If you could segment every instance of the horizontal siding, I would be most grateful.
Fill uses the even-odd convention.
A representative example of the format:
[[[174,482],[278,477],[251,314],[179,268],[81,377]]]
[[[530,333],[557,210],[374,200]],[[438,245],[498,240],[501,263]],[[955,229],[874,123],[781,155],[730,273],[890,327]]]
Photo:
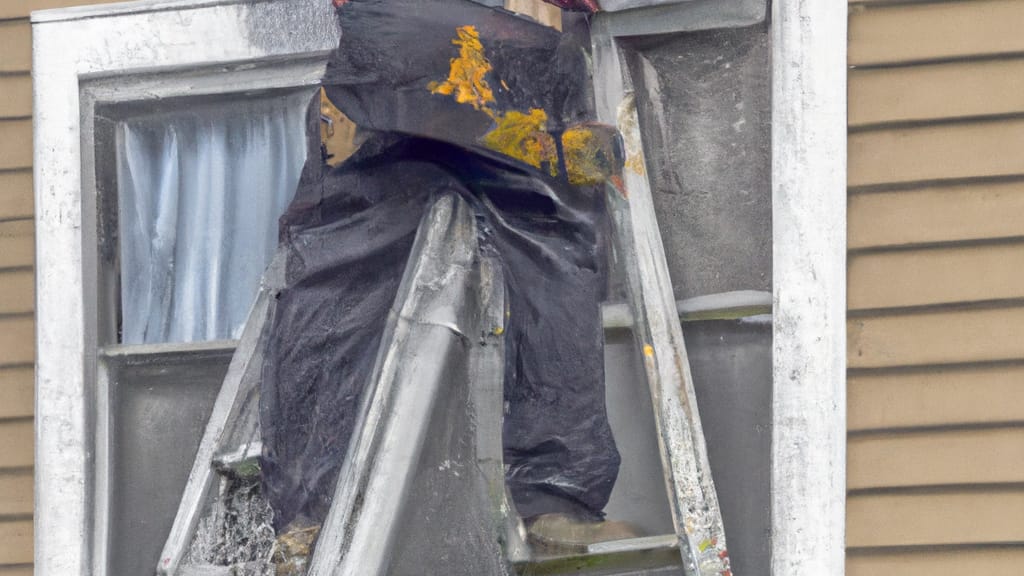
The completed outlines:
[[[32,122],[30,118],[21,120],[0,120],[0,132],[3,136],[0,140],[0,170],[8,170],[32,167]]]
[[[850,255],[848,277],[849,284],[848,309],[855,310],[889,307],[903,307],[975,302],[998,299],[1024,298],[1024,242],[1013,242],[1005,244],[877,252]]]
[[[0,118],[23,117],[31,115],[32,107],[32,87],[31,78],[28,73],[0,76],[0,92],[3,96],[0,100]]]
[[[34,388],[32,364],[34,360],[34,292],[32,267],[34,258],[32,172],[32,81],[29,72],[31,65],[31,30],[26,11],[38,3],[22,0],[3,0],[0,4],[0,576],[29,576],[32,572],[33,550],[33,424]],[[5,20],[12,17],[22,17],[17,20]]]
[[[973,240],[986,240],[1024,236],[1024,181],[990,182],[967,185],[939,186],[917,189],[858,194],[850,195],[848,211],[848,245],[850,249],[858,249]]]
[[[1024,162],[1024,4],[1018,0],[906,1],[868,0],[850,3],[849,98],[848,309],[848,428],[847,575],[1020,574],[1024,556],[1024,348]]]
[[[0,368],[0,419],[19,418],[29,417],[33,414],[34,396],[34,370],[30,367],[24,366],[20,367],[12,367]]]
[[[27,19],[9,21],[0,21],[0,73],[17,72],[24,72],[30,70],[31,64],[31,32],[30,25]]]
[[[30,168],[18,171],[0,172],[0,221],[15,219],[30,219],[33,214],[33,191],[32,187],[33,177]]]
[[[950,430],[892,434],[875,434],[851,437],[848,444],[848,488],[852,490],[903,487],[920,487],[966,484],[1024,483],[1024,426],[975,430]]]
[[[1024,396],[1024,365],[990,365],[988,366],[931,367],[911,372],[854,373],[848,377],[848,426],[852,432],[901,429],[919,427],[986,425],[1024,422],[1024,402],[1013,400]],[[861,474],[854,466],[850,466],[850,474]]]
[[[847,502],[847,545],[852,548],[865,547],[931,546],[948,545],[998,544],[1024,541],[1024,488],[992,488],[987,490],[931,491],[920,493],[899,493],[851,495]]]
[[[0,317],[0,367],[6,366],[30,364],[34,362],[35,345],[34,320],[30,314],[25,316],[16,316]]]
[[[30,564],[33,559],[33,528],[31,520],[18,520],[16,521],[0,522],[0,564]],[[0,575],[6,576],[1,571]]]
[[[1019,574],[1024,563],[1024,547],[975,547],[950,550],[907,551],[873,554],[853,554],[848,558],[846,576],[935,576],[950,575],[983,576],[1009,575]]]
[[[853,127],[890,122],[916,122],[939,119],[943,120],[990,115],[1024,113],[1024,57],[984,62],[958,62],[908,68],[856,69],[849,73],[849,125]]]
[[[850,368],[871,368],[998,361],[1024,359],[1024,307],[1009,306],[989,309],[943,310],[915,313],[886,314],[851,318],[848,322],[848,364]]]
[[[0,469],[9,468],[27,468],[33,466],[33,450],[34,442],[33,423],[31,419],[12,420],[0,421]]]
[[[852,187],[939,180],[1024,175],[1024,154],[1013,153],[1024,149],[1024,119],[945,124],[851,133],[848,142],[849,168],[848,183]]]
[[[32,266],[34,259],[34,226],[32,221],[27,220],[0,222],[0,269]]]
[[[0,516],[20,516],[31,515],[33,511],[32,491],[33,487],[33,474],[31,470],[25,469],[11,472],[0,472]]]
[[[976,0],[972,1],[905,4],[886,6],[856,6],[851,9],[849,24],[849,47],[848,60],[851,65],[872,65],[970,57],[1024,52],[1024,35],[1019,31],[1024,18],[1024,3],[1017,0]]]
[[[0,271],[0,315],[31,313],[34,309],[34,275],[32,270],[15,269],[15,270]]]

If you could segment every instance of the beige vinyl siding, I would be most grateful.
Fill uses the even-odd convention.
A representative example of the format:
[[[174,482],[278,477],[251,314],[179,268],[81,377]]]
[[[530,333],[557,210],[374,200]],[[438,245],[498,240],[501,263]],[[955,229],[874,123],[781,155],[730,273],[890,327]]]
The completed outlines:
[[[12,367],[0,368],[0,419],[23,418],[32,416],[34,412],[34,372],[31,366]]]
[[[1019,573],[1024,562],[1024,350],[1024,36],[1018,30],[1024,19],[1024,3],[1017,0],[965,0],[924,2],[855,1],[850,3],[849,98],[848,443],[847,570],[848,576]]]
[[[32,560],[32,482],[34,437],[33,432],[34,295],[34,228],[32,220],[32,147],[30,53],[30,34],[27,19],[0,22],[0,147],[0,576],[31,574]]]
[[[964,364],[958,366],[939,365],[908,371],[891,370],[863,371],[852,371],[848,378],[848,425],[850,432],[885,431],[919,428],[1010,425],[1024,421],[1024,402],[1012,401],[1024,392],[1024,365],[1007,364],[982,365]],[[855,462],[850,471],[851,474],[862,474]],[[852,444],[859,436],[851,436]]]
[[[33,446],[34,370],[34,239],[32,173],[32,136],[31,29],[27,14],[33,10],[91,3],[83,0],[1,0],[0,5],[0,576],[28,576],[32,574]]]
[[[965,490],[954,488],[944,490],[910,491],[865,494],[848,501],[848,520],[847,545],[854,550],[865,548],[921,547],[1002,545],[1020,541],[1021,520],[1024,516],[1024,490],[1013,487],[992,487],[985,490]]]
[[[1024,549],[1012,547],[990,547],[948,550],[897,552],[886,552],[864,555],[853,553],[849,557],[847,565],[847,576],[873,576],[895,574],[902,576],[974,575],[1007,575],[1016,574],[1024,564]]]
[[[32,164],[32,122],[30,118],[0,120],[0,132],[4,137],[0,142],[0,170],[6,171],[31,168]]]
[[[31,31],[30,24],[27,18],[0,21],[0,72],[7,73],[24,73],[31,69]]]
[[[1022,233],[1021,216],[1024,212],[1024,179],[1005,182],[981,182],[921,187],[850,195],[848,207],[848,244],[850,249],[859,249],[911,246],[962,241],[996,240],[1020,237]]]
[[[856,127],[895,122],[917,122],[981,116],[1019,113],[1024,107],[1024,57],[983,61],[957,62],[928,66],[854,69],[850,71],[850,93],[849,126]]]
[[[31,83],[31,76],[27,73],[17,73],[12,75],[0,76],[0,94],[5,95],[0,101],[0,117],[7,118],[27,117],[31,115],[32,100]]]
[[[21,218],[5,221],[0,221],[0,270],[15,268],[32,267],[34,259],[34,226],[31,216],[27,218]],[[0,132],[0,139],[4,134]]]
[[[896,65],[933,61],[983,57],[1019,53],[1024,53],[1024,36],[1020,32],[1020,23],[1024,21],[1024,4],[1018,0],[962,0],[958,1],[875,3],[851,2],[849,25],[849,64],[856,66],[887,64]]]
[[[1024,241],[1013,241],[977,246],[934,247],[853,254],[849,259],[848,279],[849,283],[848,304],[850,310],[980,302],[992,300],[1024,298]]]
[[[22,220],[31,219],[33,212],[33,202],[32,175],[31,170],[24,169],[9,171],[0,171],[0,223],[11,220]],[[0,76],[0,91],[6,77]],[[0,232],[1,238],[4,232]]]
[[[33,545],[33,530],[31,516],[25,519],[6,520],[0,523],[0,567],[7,565],[20,569],[32,563]]]

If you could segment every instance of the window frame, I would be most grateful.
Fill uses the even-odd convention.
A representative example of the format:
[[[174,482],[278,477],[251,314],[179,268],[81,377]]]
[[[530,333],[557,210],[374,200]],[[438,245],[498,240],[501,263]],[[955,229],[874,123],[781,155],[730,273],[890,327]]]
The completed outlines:
[[[35,119],[36,275],[37,305],[35,571],[41,575],[103,574],[105,565],[103,525],[106,433],[98,373],[101,335],[110,333],[109,319],[101,321],[99,301],[105,292],[96,249],[99,241],[94,123],[96,105],[112,101],[284,88],[316,84],[326,55],[339,41],[333,11],[327,0],[143,0],[136,2],[36,12],[32,15]],[[845,4],[798,0],[771,3],[772,69],[773,311],[773,327],[772,575],[843,574],[844,559],[845,490],[846,16]],[[740,7],[765,6],[760,0],[696,0],[674,6],[685,18],[648,33],[679,31],[680,22],[700,17],[715,3],[729,1]],[[622,24],[610,37],[636,35],[640,31]]]

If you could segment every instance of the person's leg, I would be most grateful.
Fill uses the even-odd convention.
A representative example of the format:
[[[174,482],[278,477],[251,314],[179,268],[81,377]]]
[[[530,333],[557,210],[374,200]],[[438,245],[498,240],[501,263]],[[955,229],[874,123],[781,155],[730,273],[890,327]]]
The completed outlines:
[[[538,179],[516,177],[503,182],[494,179],[481,199],[491,241],[500,254],[506,277],[508,308],[504,436],[507,481],[519,514],[526,519],[547,513],[564,513],[586,520],[598,520],[614,486],[620,461],[608,421],[605,403],[603,336],[600,308],[606,282],[605,252],[602,246],[603,200],[594,197],[570,205]],[[590,190],[562,189],[561,194],[582,194]]]
[[[281,250],[287,251],[287,282],[279,297],[265,352],[261,387],[262,467],[264,492],[274,511],[278,531],[296,519],[299,524],[319,524],[326,515],[354,427],[363,390],[371,376],[387,318],[395,298],[417,230],[430,197],[431,189],[444,175],[401,157],[402,143],[391,138],[391,149],[363,151],[339,169],[322,172],[322,177],[305,179],[291,208],[282,219]],[[365,146],[380,146],[376,140]]]

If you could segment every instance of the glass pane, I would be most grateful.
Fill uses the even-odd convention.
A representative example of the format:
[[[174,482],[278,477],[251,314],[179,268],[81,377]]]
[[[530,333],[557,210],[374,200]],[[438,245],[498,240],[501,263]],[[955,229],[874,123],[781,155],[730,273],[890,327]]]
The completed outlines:
[[[294,193],[305,157],[305,114],[310,95],[304,92],[270,98],[245,98],[127,119],[117,125],[117,146],[121,273],[122,342],[130,344],[213,340],[236,337],[248,313],[261,276],[277,245],[277,220]]]
[[[737,574],[760,574],[769,566],[771,413],[772,367],[772,328],[768,315],[739,320],[686,322],[683,328],[711,465],[727,535],[733,570]]]
[[[771,290],[770,96],[767,28],[761,27],[717,30],[643,39],[632,45],[640,54],[629,71],[637,87],[640,121],[658,218],[676,299],[739,290]]]
[[[152,574],[171,524],[216,395],[227,369],[232,349],[223,349],[200,354],[189,353],[157,357],[131,357],[104,360],[111,380],[111,446],[108,574]]]

